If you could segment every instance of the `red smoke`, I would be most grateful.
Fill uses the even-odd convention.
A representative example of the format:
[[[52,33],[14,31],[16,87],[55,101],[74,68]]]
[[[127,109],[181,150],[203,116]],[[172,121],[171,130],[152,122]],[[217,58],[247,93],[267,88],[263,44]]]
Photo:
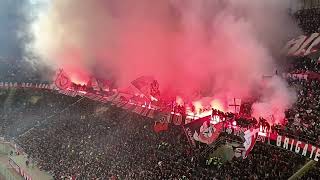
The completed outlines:
[[[286,13],[287,5],[284,1],[271,0],[266,2],[247,0],[229,0],[222,3],[217,0],[163,0],[159,1],[139,0],[106,1],[94,0],[79,2],[75,0],[57,0],[52,2],[46,15],[40,17],[33,25],[33,33],[35,40],[31,45],[33,52],[41,56],[44,63],[65,68],[76,81],[82,82],[88,80],[91,75],[107,78],[114,77],[120,87],[126,86],[133,80],[143,75],[150,75],[155,77],[159,82],[161,90],[164,94],[179,95],[186,101],[200,101],[204,95],[223,102],[228,98],[244,98],[250,96],[261,80],[262,75],[271,73],[274,65],[269,48],[281,43],[288,33],[287,29],[295,29]],[[277,81],[279,86],[285,86],[283,82]],[[279,88],[285,92],[286,94],[287,88]],[[279,111],[284,112],[283,105]],[[260,9],[264,9],[266,13],[262,13]],[[284,103],[286,108],[288,103]]]

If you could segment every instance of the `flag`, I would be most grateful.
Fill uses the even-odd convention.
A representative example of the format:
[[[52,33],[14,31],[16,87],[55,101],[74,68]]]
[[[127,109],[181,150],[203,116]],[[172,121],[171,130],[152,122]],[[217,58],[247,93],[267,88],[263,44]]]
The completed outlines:
[[[154,130],[157,134],[158,133],[162,131],[166,131],[168,128],[168,123],[166,122],[158,122],[156,121],[154,125]]]
[[[205,121],[200,128],[199,134],[196,130],[193,136],[193,138],[197,141],[208,144],[211,144],[217,139],[221,132],[223,127],[223,123],[219,123],[214,125],[207,121]]]
[[[147,76],[143,76],[139,78],[138,78],[130,83],[136,88],[144,95],[149,99],[150,99],[151,84],[153,83],[154,79],[153,77]]]
[[[96,78],[95,77],[91,77],[89,81],[87,83],[87,87],[92,88],[97,91],[101,90],[100,89],[100,87]]]
[[[65,72],[61,69],[60,69],[58,74],[57,75],[55,82],[55,85],[60,89],[65,89],[69,87],[70,87],[71,83],[70,79],[69,78]]]
[[[99,88],[103,91],[107,91],[108,92],[112,90],[114,86],[113,83],[114,82],[110,80],[98,79],[97,80]]]
[[[244,137],[245,141],[243,145],[244,145],[245,149],[243,158],[245,159],[253,148],[256,142],[258,136],[259,128],[255,128],[257,129],[250,129],[244,132]]]
[[[154,78],[149,76],[142,76],[138,78],[131,82],[131,84],[135,86],[138,89],[142,89],[147,86],[149,87],[154,80]]]
[[[193,146],[195,146],[195,141],[202,142],[200,143],[210,144],[214,142],[217,139],[221,132],[223,128],[223,123],[212,124],[210,121],[211,120],[211,116],[209,116],[195,120],[190,123],[183,125],[183,127],[187,136],[187,137]]]

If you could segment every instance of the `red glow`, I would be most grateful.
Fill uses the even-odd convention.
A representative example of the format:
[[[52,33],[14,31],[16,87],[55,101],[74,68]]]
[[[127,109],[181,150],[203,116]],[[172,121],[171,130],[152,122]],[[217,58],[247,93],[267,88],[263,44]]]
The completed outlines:
[[[193,101],[193,106],[194,104],[196,114],[200,114],[201,113],[201,109],[203,109],[203,107],[200,101],[195,101],[194,103]]]
[[[75,62],[80,61],[82,60],[81,53],[77,50],[69,48],[68,48],[61,54],[60,58],[64,60],[62,61],[65,62],[62,67],[63,69],[67,74],[71,81],[72,82],[79,85],[86,85],[90,78],[90,72],[85,68],[87,67],[81,67],[80,62],[78,63],[73,63],[67,64],[70,62]]]
[[[183,106],[184,104],[184,102],[182,98],[178,96],[177,95],[176,100],[177,105]]]
[[[220,111],[224,112],[224,108],[223,104],[220,100],[216,99],[213,100],[213,102],[212,100],[210,104],[212,108]]]
[[[72,82],[78,85],[85,85],[88,83],[86,81],[82,80],[79,78],[75,76],[72,76],[70,77],[71,81]]]

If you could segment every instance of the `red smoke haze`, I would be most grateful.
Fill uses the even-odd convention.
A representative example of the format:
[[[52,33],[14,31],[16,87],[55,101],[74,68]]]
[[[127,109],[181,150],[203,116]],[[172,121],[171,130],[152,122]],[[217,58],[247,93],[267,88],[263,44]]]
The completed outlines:
[[[115,79],[120,88],[126,86],[133,80],[143,75],[152,75],[158,80],[162,92],[181,96],[185,100],[197,101],[201,98],[194,92],[199,92],[214,99],[218,99],[222,102],[231,97],[244,98],[250,96],[260,82],[263,74],[269,74],[273,71],[275,64],[270,52],[270,47],[280,44],[287,37],[288,29],[296,29],[286,13],[287,5],[286,1],[277,1],[227,0],[222,3],[216,0],[163,0],[159,1],[139,0],[124,0],[120,1],[112,0],[101,1],[97,0],[84,1],[80,3],[75,0],[55,0],[50,4],[48,12],[41,16],[33,23],[32,30],[35,40],[30,46],[34,53],[39,54],[45,64],[50,64],[54,68],[63,67],[76,82],[86,82],[91,75]],[[285,94],[290,93],[282,81],[277,81],[279,88]],[[280,112],[290,105],[291,100],[283,99],[285,107],[281,105]],[[263,103],[269,103],[275,101],[269,100]],[[272,107],[278,105],[270,103]]]

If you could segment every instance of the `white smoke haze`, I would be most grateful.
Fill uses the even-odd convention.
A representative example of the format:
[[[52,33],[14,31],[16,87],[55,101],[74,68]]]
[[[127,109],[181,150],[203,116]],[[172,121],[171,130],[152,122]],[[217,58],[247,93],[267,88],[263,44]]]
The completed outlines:
[[[30,26],[35,40],[28,47],[29,51],[40,56],[42,62],[55,68],[64,68],[72,78],[82,81],[88,80],[88,76],[93,75],[115,78],[119,86],[124,86],[141,75],[153,75],[159,82],[162,91],[179,92],[184,99],[200,89],[205,89],[213,97],[231,97],[244,98],[249,97],[261,80],[262,75],[270,74],[276,66],[275,61],[272,57],[272,51],[279,48],[289,35],[298,31],[296,26],[287,13],[289,6],[289,0],[224,0],[163,0],[159,1],[139,0],[103,0],[80,1],[76,0],[54,0],[49,3],[49,7],[46,13],[39,15],[37,20]],[[279,94],[286,94],[283,100],[284,106],[278,107],[284,113],[284,107],[288,107],[292,101],[291,93],[282,81],[276,81],[279,91],[272,93],[273,97],[263,99],[263,103],[272,104],[271,106],[278,106],[275,100]],[[262,108],[261,113],[269,111]],[[276,87],[274,91],[278,91]]]
[[[253,112],[252,111],[252,116],[258,119],[259,117],[263,117],[273,124],[283,123],[281,122],[285,117],[285,110],[289,109],[291,106],[296,100],[296,92],[292,89],[288,88],[288,86],[284,80],[276,76],[275,75],[272,79],[268,80],[268,81],[265,87],[262,91],[262,95],[263,95],[259,102],[257,102],[252,106]]]

